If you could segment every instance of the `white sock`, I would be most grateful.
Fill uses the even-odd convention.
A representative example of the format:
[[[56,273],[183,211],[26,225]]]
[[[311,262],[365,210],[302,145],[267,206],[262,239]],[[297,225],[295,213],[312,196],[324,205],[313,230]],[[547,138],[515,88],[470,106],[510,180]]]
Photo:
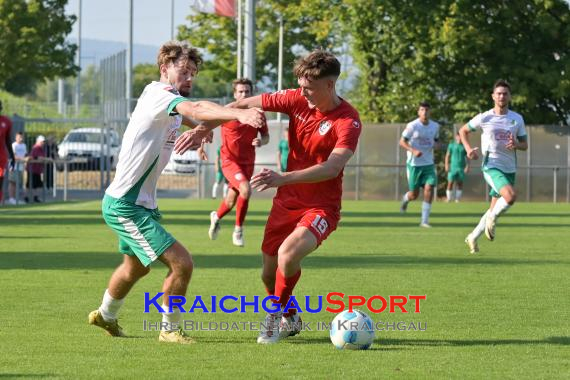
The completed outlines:
[[[172,314],[169,310],[169,307],[163,303],[162,307],[165,312],[162,315],[162,320],[163,324],[161,326],[161,331],[173,331],[178,329],[181,327],[180,324],[181,315],[179,307],[173,307]]]
[[[406,192],[402,198],[402,203],[405,204],[409,203],[408,192]]]
[[[458,201],[461,199],[462,195],[462,190],[456,190],[455,195],[455,200]]]
[[[425,202],[426,201],[422,202],[422,212],[421,223],[424,224],[428,224],[429,220],[429,217],[431,209],[431,203]]]
[[[497,217],[504,213],[505,212],[510,208],[510,206],[503,197],[500,197],[495,204],[491,212],[492,212],[493,216]]]
[[[224,183],[223,190],[223,197],[225,198],[227,196],[228,188],[228,184],[226,183]]]
[[[470,234],[473,239],[477,240],[483,233],[485,229],[487,214],[490,212],[488,211],[484,213],[475,229]]]
[[[112,321],[116,320],[120,308],[124,302],[124,298],[119,300],[120,299],[114,299],[109,293],[108,289],[106,289],[102,302],[101,307],[100,305],[99,310],[102,315],[104,320],[108,321]]]
[[[216,198],[219,185],[217,182],[215,182],[212,188],[212,198]]]
[[[452,190],[446,190],[446,193],[447,201],[451,201],[452,199]]]

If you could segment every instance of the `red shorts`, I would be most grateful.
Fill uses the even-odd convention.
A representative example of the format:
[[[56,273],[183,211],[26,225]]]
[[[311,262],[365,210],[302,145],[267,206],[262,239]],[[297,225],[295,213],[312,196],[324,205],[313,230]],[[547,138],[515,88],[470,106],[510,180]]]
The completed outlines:
[[[229,182],[231,188],[239,189],[239,184],[244,181],[249,181],[253,174],[254,166],[253,162],[251,165],[239,165],[233,161],[227,160],[222,160],[222,171],[225,177]]]
[[[281,245],[286,238],[298,227],[305,227],[309,229],[317,239],[317,247],[336,229],[341,216],[336,212],[327,209],[317,208],[289,209],[283,206],[282,202],[274,199],[272,208],[270,212],[264,234],[262,246],[262,252],[270,256],[276,256]]]

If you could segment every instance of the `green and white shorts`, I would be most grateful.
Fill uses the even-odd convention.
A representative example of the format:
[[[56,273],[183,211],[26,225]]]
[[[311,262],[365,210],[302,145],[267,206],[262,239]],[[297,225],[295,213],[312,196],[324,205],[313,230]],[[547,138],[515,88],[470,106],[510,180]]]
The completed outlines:
[[[153,262],[167,249],[176,241],[159,223],[161,216],[158,209],[148,209],[143,207],[121,199],[116,199],[106,194],[103,199],[102,206],[102,211],[103,217],[108,226],[115,231],[119,238],[119,251],[124,254],[131,256],[136,256],[144,266],[148,266]]]
[[[514,186],[515,182],[515,177],[516,173],[506,173],[496,168],[489,168],[483,167],[483,175],[485,180],[491,188],[489,195],[496,198],[500,197],[500,190],[505,186],[509,185]]]
[[[434,165],[416,166],[412,166],[407,163],[407,176],[409,188],[410,192],[416,190],[428,184],[432,186],[435,186],[437,182],[436,174]]]

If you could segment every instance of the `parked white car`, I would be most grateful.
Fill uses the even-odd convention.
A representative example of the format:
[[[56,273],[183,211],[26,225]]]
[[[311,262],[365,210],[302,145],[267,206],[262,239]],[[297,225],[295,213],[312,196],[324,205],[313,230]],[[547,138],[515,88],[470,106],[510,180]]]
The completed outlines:
[[[189,150],[181,155],[173,152],[168,163],[165,168],[163,172],[164,174],[172,173],[195,174],[200,160],[198,154],[196,150]]]
[[[99,170],[108,163],[114,168],[116,166],[120,149],[120,142],[118,133],[113,130],[108,131],[102,128],[75,128],[70,131],[59,145],[58,150],[58,155],[60,159],[72,161],[67,168],[70,170],[76,169],[83,170]],[[58,169],[62,169],[62,165],[59,165]]]

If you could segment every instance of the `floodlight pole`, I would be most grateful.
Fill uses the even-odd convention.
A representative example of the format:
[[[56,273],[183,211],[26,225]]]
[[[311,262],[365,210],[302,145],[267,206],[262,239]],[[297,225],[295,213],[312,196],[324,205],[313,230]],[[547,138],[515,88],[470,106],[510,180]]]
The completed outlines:
[[[255,73],[255,0],[245,0],[245,19],[244,38],[245,42],[244,51],[244,64],[243,75],[248,78],[254,83],[256,82]]]
[[[279,36],[278,59],[278,82],[277,87],[280,92],[283,88],[282,82],[283,70],[283,37],[284,33],[283,20],[283,16],[279,14]],[[282,114],[277,112],[277,118],[278,122],[281,122]]]
[[[78,34],[77,55],[76,60],[79,71],[76,78],[75,99],[75,116],[79,115],[80,109],[80,102],[81,80],[81,55],[82,25],[82,0],[79,0],[78,7]]]
[[[171,34],[170,39],[173,40],[175,39],[175,27],[174,23],[175,23],[174,19],[175,15],[175,0],[171,0]]]
[[[237,55],[237,69],[236,78],[242,78],[242,38],[243,40],[242,33],[242,12],[243,14],[242,0],[237,0],[238,7],[237,12]]]
[[[133,48],[133,0],[129,0],[129,11],[128,34],[128,39],[126,59],[126,117],[129,118],[131,113],[132,84]]]

